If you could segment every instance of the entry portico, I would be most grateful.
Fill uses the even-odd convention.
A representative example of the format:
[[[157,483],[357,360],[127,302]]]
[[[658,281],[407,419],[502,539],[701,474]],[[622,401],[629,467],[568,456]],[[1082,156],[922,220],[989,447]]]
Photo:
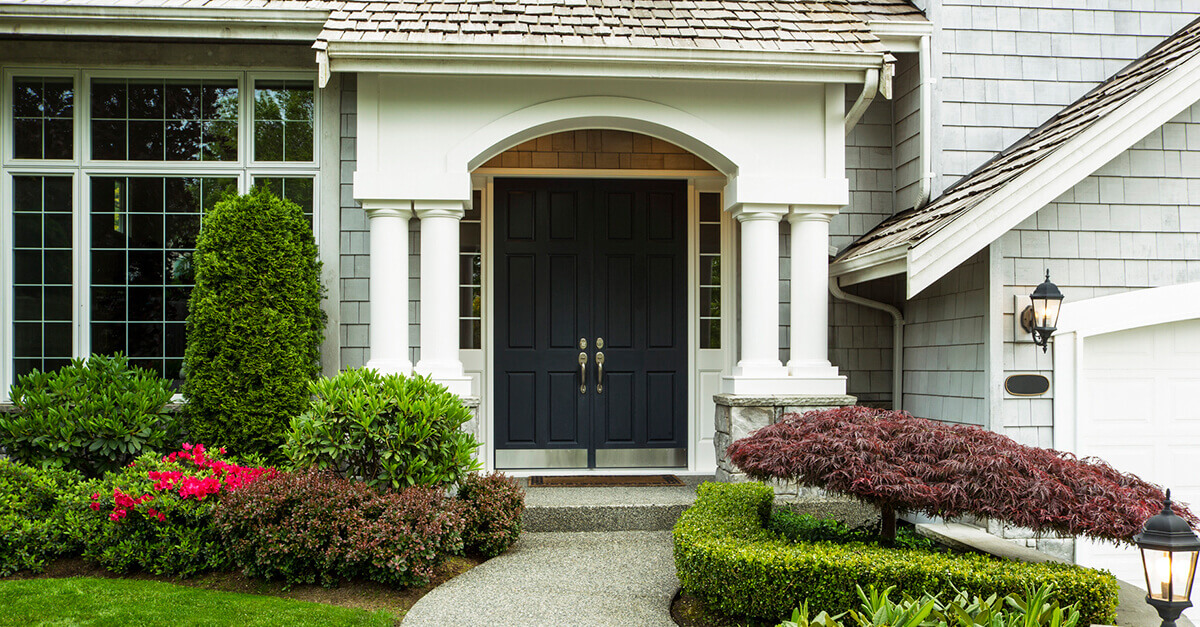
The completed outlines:
[[[681,218],[680,279],[689,286],[671,306],[690,313],[678,334],[688,365],[659,373],[679,386],[685,400],[683,448],[654,448],[654,424],[632,426],[644,437],[629,439],[630,467],[680,467],[711,472],[715,467],[714,394],[752,399],[769,407],[775,398],[847,399],[845,379],[828,360],[828,222],[849,199],[845,170],[846,86],[889,80],[888,57],[867,43],[841,49],[745,54],[746,49],[704,50],[682,48],[522,47],[520,56],[508,56],[500,44],[345,41],[330,33],[317,47],[324,72],[357,72],[357,141],[353,193],[370,218],[370,365],[382,371],[426,373],[459,395],[478,399],[479,430],[488,467],[520,468],[520,456],[496,454],[508,439],[495,433],[513,424],[507,414],[542,410],[497,401],[497,389],[513,399],[497,365],[496,303],[500,289],[497,267],[512,255],[496,244],[505,225],[496,224],[496,179],[665,179],[686,182],[686,219]],[[712,167],[707,171],[617,168],[494,168],[486,164],[512,148],[558,133],[598,130],[627,132],[675,146]],[[460,325],[460,221],[468,211],[477,212],[483,228],[479,310],[482,342],[465,367]],[[725,212],[716,261],[723,283],[698,289],[698,205],[702,194],[714,195]],[[578,374],[579,395],[587,394],[588,365],[603,372],[597,338],[578,331],[579,365],[565,357],[557,372],[531,373],[526,391]],[[420,357],[411,363],[408,329],[410,299],[408,237],[415,218],[420,221],[419,293]],[[780,227],[790,229],[790,354],[780,360]],[[704,303],[725,333],[718,346],[700,347],[697,314],[701,290],[718,291]],[[550,455],[532,466],[571,468],[605,466],[595,444],[580,445],[572,434],[549,448],[591,446],[586,465]],[[528,315],[554,325],[565,313],[534,297]],[[659,306],[642,294],[622,301],[632,317]],[[644,385],[631,383],[635,402],[655,407],[665,406]],[[553,414],[576,404],[561,393]],[[633,208],[633,223],[656,216],[652,202],[645,218]],[[532,208],[542,223],[551,209]],[[649,364],[645,351],[628,359]],[[579,261],[589,267],[601,262],[598,256]],[[629,414],[657,414],[643,407]],[[653,366],[634,369],[653,376]]]

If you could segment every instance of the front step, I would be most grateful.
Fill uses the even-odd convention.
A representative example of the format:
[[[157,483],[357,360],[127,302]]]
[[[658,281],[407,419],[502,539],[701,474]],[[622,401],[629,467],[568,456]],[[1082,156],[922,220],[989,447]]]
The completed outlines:
[[[686,485],[676,487],[528,487],[526,479],[521,481],[526,491],[526,509],[523,520],[523,531],[536,532],[658,531],[670,530],[681,513],[694,502],[696,486],[703,481],[712,480],[712,476],[686,476],[681,478]]]

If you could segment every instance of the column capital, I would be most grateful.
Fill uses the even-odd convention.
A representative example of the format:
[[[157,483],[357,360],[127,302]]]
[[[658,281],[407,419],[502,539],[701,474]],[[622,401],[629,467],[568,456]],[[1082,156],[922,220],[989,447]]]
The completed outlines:
[[[791,205],[789,213],[787,218],[789,222],[794,223],[806,221],[811,221],[830,222],[833,217],[839,213],[840,208],[835,206],[821,205]]]
[[[453,200],[413,200],[414,211],[420,219],[441,217],[446,218],[461,219],[465,214],[465,207],[463,201]]]
[[[363,208],[368,218],[383,218],[388,217],[406,219],[411,218],[413,214],[412,207],[412,202],[407,200],[370,200],[362,202]]]
[[[778,204],[754,203],[739,203],[732,206],[729,210],[734,218],[740,222],[744,222],[760,220],[767,221],[780,222],[788,211],[788,205]]]

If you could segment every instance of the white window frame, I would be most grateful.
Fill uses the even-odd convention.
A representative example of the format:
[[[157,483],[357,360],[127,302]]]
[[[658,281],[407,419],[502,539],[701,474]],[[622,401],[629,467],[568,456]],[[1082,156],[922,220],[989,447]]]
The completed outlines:
[[[14,336],[12,236],[13,230],[12,177],[25,175],[73,177],[73,312],[72,357],[85,358],[90,354],[90,252],[91,177],[169,177],[236,178],[238,194],[249,193],[256,178],[311,178],[313,182],[313,225],[315,241],[320,242],[322,178],[320,167],[322,156],[323,100],[315,72],[252,70],[241,68],[222,70],[195,68],[148,68],[12,66],[3,69],[0,90],[0,248],[0,285],[5,293],[0,299],[0,393],[0,403],[9,401],[9,389],[15,381],[12,370]],[[96,78],[237,80],[239,93],[238,134],[238,159],[234,161],[116,161],[91,159],[91,81]],[[13,80],[21,77],[36,78],[72,77],[75,84],[73,160],[15,159],[12,128]],[[275,162],[253,161],[253,97],[255,80],[311,80],[313,84],[313,160],[305,162]]]

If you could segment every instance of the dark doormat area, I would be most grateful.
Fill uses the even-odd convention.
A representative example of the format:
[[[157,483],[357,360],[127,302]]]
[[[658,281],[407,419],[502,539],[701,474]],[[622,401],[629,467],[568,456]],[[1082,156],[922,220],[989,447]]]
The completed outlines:
[[[529,487],[672,487],[685,486],[684,482],[674,475],[626,475],[624,476],[573,476],[551,477],[535,476],[529,477],[528,482]]]

